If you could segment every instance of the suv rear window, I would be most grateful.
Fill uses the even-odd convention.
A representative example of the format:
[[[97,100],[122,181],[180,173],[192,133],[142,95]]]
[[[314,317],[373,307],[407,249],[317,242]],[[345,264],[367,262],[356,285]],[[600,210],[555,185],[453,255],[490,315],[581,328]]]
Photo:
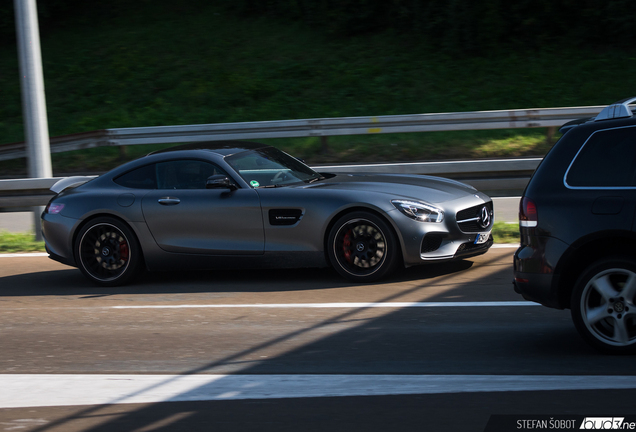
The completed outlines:
[[[566,175],[566,182],[568,186],[575,187],[628,187],[634,185],[634,175],[636,163],[636,129],[631,127],[598,131],[593,134],[583,146],[575,158]]]

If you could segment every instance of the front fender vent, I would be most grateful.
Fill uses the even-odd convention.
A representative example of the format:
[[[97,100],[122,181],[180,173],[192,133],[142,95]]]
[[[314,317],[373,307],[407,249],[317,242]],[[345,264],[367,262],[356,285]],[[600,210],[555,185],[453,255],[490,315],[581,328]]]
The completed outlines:
[[[296,224],[302,218],[303,212],[301,209],[270,209],[269,212],[269,221],[270,225],[277,226],[287,226]]]

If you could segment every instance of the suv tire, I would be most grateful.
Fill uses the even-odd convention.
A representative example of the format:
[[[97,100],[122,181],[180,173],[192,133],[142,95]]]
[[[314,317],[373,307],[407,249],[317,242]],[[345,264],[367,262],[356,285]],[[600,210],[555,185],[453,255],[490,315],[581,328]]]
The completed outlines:
[[[593,263],[588,268],[578,279],[573,290],[571,300],[571,312],[574,323],[578,331],[584,339],[594,347],[602,352],[618,354],[636,352],[636,306],[635,302],[636,288],[636,260],[626,256],[619,256],[599,260]]]

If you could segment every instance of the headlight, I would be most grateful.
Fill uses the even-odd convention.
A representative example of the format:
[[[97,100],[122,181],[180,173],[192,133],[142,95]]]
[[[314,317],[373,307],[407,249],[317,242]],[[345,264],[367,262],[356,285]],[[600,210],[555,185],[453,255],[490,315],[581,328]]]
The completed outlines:
[[[434,206],[420,202],[403,200],[391,200],[392,204],[403,214],[412,219],[422,222],[434,222],[438,223],[443,221],[444,217],[444,213],[443,210]]]

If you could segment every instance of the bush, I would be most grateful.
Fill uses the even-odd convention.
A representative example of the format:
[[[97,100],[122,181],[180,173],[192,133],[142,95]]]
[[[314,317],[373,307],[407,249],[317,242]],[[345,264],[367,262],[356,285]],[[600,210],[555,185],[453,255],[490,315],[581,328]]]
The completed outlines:
[[[545,43],[556,39],[569,44],[632,45],[636,36],[629,30],[636,17],[636,9],[626,0],[611,0],[600,2],[566,0],[558,2],[551,0],[519,0],[513,1],[493,0],[266,0],[226,0],[229,6],[243,14],[256,15],[266,14],[289,20],[301,20],[311,26],[324,29],[328,33],[338,36],[346,36],[390,30],[408,33],[425,38],[445,51],[484,53],[496,48],[541,48]]]

